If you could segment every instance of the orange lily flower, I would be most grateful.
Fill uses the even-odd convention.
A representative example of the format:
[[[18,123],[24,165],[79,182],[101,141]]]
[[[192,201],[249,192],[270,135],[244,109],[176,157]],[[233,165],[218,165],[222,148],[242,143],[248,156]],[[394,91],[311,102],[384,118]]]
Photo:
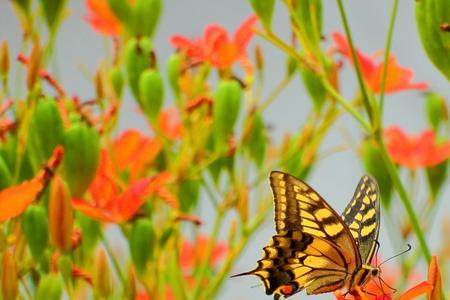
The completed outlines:
[[[6,188],[0,191],[0,222],[16,217],[23,213],[26,209],[42,192],[50,180],[57,167],[61,162],[64,150],[61,146],[57,146],[54,150],[52,155],[48,161],[46,167],[41,170],[33,179],[25,181],[17,185]]]
[[[177,201],[171,193],[163,186],[173,177],[167,172],[163,172],[151,177],[141,178],[139,177],[145,169],[155,158],[159,153],[161,149],[161,144],[159,141],[145,137],[140,132],[133,130],[128,130],[112,143],[112,149],[109,156],[107,150],[102,151],[97,174],[89,188],[90,200],[74,199],[72,201],[73,207],[78,210],[91,217],[104,222],[111,222],[120,223],[129,220],[139,209],[145,202],[148,196],[155,194],[163,198],[173,206],[177,206]],[[124,177],[128,178],[128,186],[121,180]]]
[[[402,129],[394,126],[385,129],[385,135],[387,143],[387,148],[394,162],[412,169],[423,167],[429,167],[434,166],[446,160],[450,157],[450,140],[444,143],[438,144],[434,132],[430,130],[427,130],[416,136],[407,136]]]
[[[85,4],[86,4],[88,10],[88,14],[85,18],[89,23],[93,30],[103,35],[114,36],[118,36],[122,28],[120,22],[113,13],[110,8],[107,0],[86,0]]]
[[[219,69],[228,69],[237,61],[241,61],[245,67],[248,61],[246,50],[248,44],[253,36],[253,28],[257,20],[257,16],[251,16],[244,21],[236,30],[233,37],[230,37],[224,28],[215,24],[209,25],[205,30],[204,37],[190,40],[190,39],[181,35],[175,35],[171,37],[170,42],[176,48],[182,51],[191,59],[193,63],[197,63],[206,62]]]
[[[398,65],[395,56],[391,55],[388,60],[387,76],[385,83],[385,91],[387,94],[406,90],[418,89],[423,90],[428,88],[428,84],[425,82],[412,83],[413,75],[413,71]],[[383,62],[376,63],[375,59],[375,55],[372,57],[367,56],[357,49],[355,49],[358,62],[361,68],[362,75],[364,78],[367,84],[374,93],[381,93],[381,85],[383,70]],[[332,37],[336,46],[335,50],[343,54],[352,64],[353,62],[350,45],[342,34],[337,32],[332,33]]]
[[[195,267],[200,262],[204,259],[210,239],[207,235],[198,235],[194,244],[187,240],[184,240],[181,247],[180,256],[180,260],[181,268],[186,271],[191,269]],[[214,266],[221,260],[228,251],[228,247],[224,242],[217,241],[214,246],[212,252],[210,260],[210,265]]]

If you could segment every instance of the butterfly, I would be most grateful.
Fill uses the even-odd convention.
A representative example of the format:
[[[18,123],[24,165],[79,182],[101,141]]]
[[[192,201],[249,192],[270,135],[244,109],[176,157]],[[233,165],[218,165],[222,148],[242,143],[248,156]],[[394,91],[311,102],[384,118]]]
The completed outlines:
[[[300,179],[286,173],[274,170],[270,175],[270,184],[274,195],[275,215],[275,226],[277,234],[272,237],[268,245],[263,248],[263,256],[257,263],[257,267],[253,270],[232,276],[256,275],[263,282],[267,296],[273,294],[275,299],[286,298],[305,289],[307,294],[319,294],[340,290],[346,293],[353,292],[356,286],[362,286],[372,277],[379,276],[380,268],[370,265],[376,249],[380,223],[380,206],[378,185],[372,177],[365,175],[361,178],[352,199],[341,216],[312,188]]]

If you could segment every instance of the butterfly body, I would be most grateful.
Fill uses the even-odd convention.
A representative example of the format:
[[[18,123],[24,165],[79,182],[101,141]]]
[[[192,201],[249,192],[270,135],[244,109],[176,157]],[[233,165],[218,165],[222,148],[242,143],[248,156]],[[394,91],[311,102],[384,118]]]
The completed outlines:
[[[344,211],[343,217],[339,216],[323,198],[304,182],[286,173],[275,171],[270,174],[270,183],[274,195],[275,213],[275,225],[277,234],[272,237],[268,245],[263,248],[263,255],[255,269],[235,276],[248,275],[255,275],[259,277],[265,286],[266,294],[274,294],[274,299],[278,299],[282,296],[287,297],[305,289],[308,294],[318,294],[340,290],[351,292],[355,289],[356,285],[361,286],[372,276],[379,274],[379,268],[370,265],[376,246],[379,228],[379,205],[378,188],[376,182],[368,176],[362,176],[352,200]]]

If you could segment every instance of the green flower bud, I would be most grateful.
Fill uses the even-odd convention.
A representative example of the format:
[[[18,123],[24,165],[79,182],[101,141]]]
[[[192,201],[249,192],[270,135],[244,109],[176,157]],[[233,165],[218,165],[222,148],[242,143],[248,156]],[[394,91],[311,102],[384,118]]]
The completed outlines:
[[[250,153],[250,156],[255,162],[260,167],[264,161],[265,156],[266,152],[267,138],[264,123],[261,114],[257,113],[252,118],[248,119],[248,122],[251,122],[249,129],[248,137],[246,139],[245,146],[246,144]]]
[[[416,20],[421,41],[429,58],[438,70],[440,70],[450,81],[450,32],[446,31],[444,25],[450,23],[450,6],[448,0],[419,0],[414,2],[416,3]]]
[[[179,86],[180,69],[181,59],[179,54],[171,54],[167,62],[167,72],[170,86],[173,92],[175,97],[178,98],[180,97],[180,84]]]
[[[131,32],[136,36],[145,36],[152,37],[154,33],[160,17],[162,10],[162,0],[136,0],[132,6],[133,16],[131,21],[132,23],[132,27]]]
[[[63,289],[63,283],[62,279],[59,275],[50,273],[50,274],[45,275],[40,279],[36,295],[36,300],[58,300],[62,299]]]
[[[77,197],[82,197],[95,176],[99,160],[100,148],[100,138],[99,134],[95,128],[91,127],[84,123],[79,122],[72,125],[65,133],[65,146],[64,165],[65,177],[70,188],[72,196]]]
[[[435,93],[429,93],[426,97],[426,113],[428,121],[431,126],[436,133],[439,129],[439,128],[443,121],[448,120],[448,110],[445,99],[441,96]]]
[[[222,147],[227,144],[228,140],[232,134],[238,118],[241,104],[241,98],[242,90],[238,82],[231,80],[225,80],[220,82],[214,96],[214,102],[213,111],[214,123],[213,128],[216,141],[216,146]]]
[[[122,72],[121,71],[119,67],[115,67],[110,70],[110,78],[112,86],[114,90],[115,94],[117,98],[121,98],[123,90],[123,85],[124,85]]]
[[[152,224],[150,220],[146,219],[140,219],[134,223],[129,237],[129,244],[132,260],[136,268],[139,273],[144,273],[146,268],[146,264],[152,256],[153,251],[154,237],[154,233]]]
[[[141,74],[144,70],[148,69],[150,65],[151,59],[152,44],[149,38],[145,38],[138,39],[134,38],[129,41],[126,46],[126,52],[125,56],[127,73],[128,77],[128,81],[132,92],[135,98],[138,99],[139,97],[139,79]]]
[[[31,118],[27,141],[27,148],[31,164],[33,168],[34,172],[36,172],[42,167],[42,163],[48,160],[52,153],[54,148],[58,145],[62,145],[64,141],[64,133],[63,122],[58,108],[56,102],[52,99],[40,99],[37,103]]]
[[[139,81],[139,86],[140,94],[139,103],[141,108],[146,115],[151,121],[155,122],[161,110],[164,98],[164,85],[162,77],[157,70],[146,69],[141,75]]]
[[[23,216],[22,223],[22,227],[32,255],[35,261],[39,261],[43,253],[47,246],[48,242],[48,218],[46,210],[42,205],[31,205],[25,212]]]

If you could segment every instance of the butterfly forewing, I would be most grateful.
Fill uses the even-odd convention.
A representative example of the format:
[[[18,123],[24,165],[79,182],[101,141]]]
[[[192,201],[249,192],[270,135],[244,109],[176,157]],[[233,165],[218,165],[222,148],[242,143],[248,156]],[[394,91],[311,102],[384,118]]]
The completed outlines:
[[[380,206],[378,186],[375,180],[369,176],[365,175],[360,180],[352,199],[344,211],[342,217],[348,227],[358,246],[360,255],[363,263],[366,264],[370,264],[375,250],[379,232],[380,224]]]
[[[302,181],[291,175],[281,172],[275,171],[270,174],[270,182],[274,196],[275,216],[276,229],[278,233],[291,230],[297,230],[311,235],[315,237],[324,239],[335,245],[344,255],[351,268],[361,264],[361,262],[354,239],[352,237],[349,230],[340,217],[322,197],[312,188]]]

